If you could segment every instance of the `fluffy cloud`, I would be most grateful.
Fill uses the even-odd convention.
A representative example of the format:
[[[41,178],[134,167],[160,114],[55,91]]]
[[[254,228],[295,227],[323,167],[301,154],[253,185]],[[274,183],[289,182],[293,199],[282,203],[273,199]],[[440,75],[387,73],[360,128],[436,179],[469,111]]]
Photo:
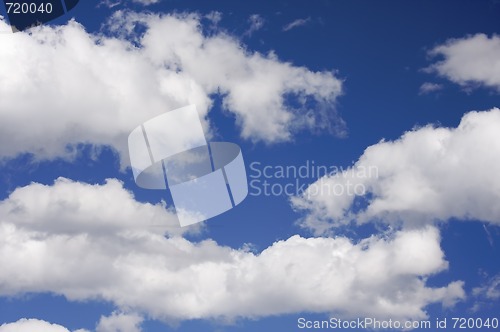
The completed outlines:
[[[222,93],[224,107],[235,116],[244,138],[269,142],[288,140],[299,129],[320,127],[332,130],[343,126],[334,109],[335,99],[341,92],[341,82],[330,72],[314,72],[279,61],[273,54],[267,56],[245,50],[238,40],[221,32],[216,32],[208,36],[203,34],[199,16],[193,15],[169,15],[163,16],[117,12],[109,25],[117,37],[89,34],[74,20],[63,26],[34,28],[31,33],[0,34],[0,93],[2,100],[0,107],[0,140],[10,142],[0,146],[0,157],[11,157],[24,152],[32,153],[39,158],[52,158],[71,154],[69,146],[81,143],[112,146],[125,157],[127,153],[126,137],[133,128],[155,115],[189,104],[196,104],[201,118],[205,118],[212,104],[211,94]],[[124,31],[137,25],[145,26],[143,35],[128,34]],[[319,111],[314,111],[308,107],[311,102],[317,102]],[[0,19],[0,31],[7,28],[6,23]],[[294,103],[288,102],[293,95]]]
[[[445,43],[436,47],[430,51],[430,56],[442,56],[444,59],[430,66],[428,70],[436,72],[440,75],[447,78],[452,81],[463,86],[468,86],[472,84],[477,84],[496,89],[500,91],[500,37],[495,35],[489,37],[484,34],[478,34],[458,39],[450,39]]]
[[[111,316],[107,317],[102,316],[96,327],[95,332],[141,332],[140,323],[142,322],[142,318],[136,314],[113,313]],[[57,324],[52,324],[42,320],[24,318],[12,323],[5,323],[0,326],[0,332],[48,332],[71,332],[66,328]],[[79,329],[72,332],[90,332],[89,330],[83,329]]]
[[[500,164],[500,109],[493,109],[485,112],[472,112],[465,114],[457,128],[444,128],[428,126],[405,133],[400,139],[388,142],[384,141],[367,148],[353,167],[343,172],[322,178],[308,188],[302,196],[292,198],[294,208],[306,210],[307,214],[302,224],[320,234],[334,227],[347,224],[353,220],[360,223],[376,220],[387,222],[403,222],[414,225],[452,218],[465,219],[477,219],[500,225],[500,179],[496,172],[496,165]]]
[[[0,326],[0,332],[31,332],[35,331],[52,332],[70,332],[69,330],[60,325],[54,324],[49,323],[41,320],[33,319],[22,319],[13,323],[5,323]]]
[[[144,50],[155,63],[188,73],[192,77],[208,91],[219,92],[225,95],[223,103],[228,110],[236,115],[237,122],[242,126],[242,137],[272,142],[290,139],[292,132],[300,128],[319,128],[337,130],[342,121],[337,118],[333,106],[336,98],[341,92],[341,81],[335,78],[331,72],[312,72],[303,67],[295,67],[288,63],[280,62],[273,53],[266,56],[256,53],[246,51],[238,41],[231,37],[221,33],[213,37],[205,38],[201,35],[198,17],[191,15],[185,16],[182,20],[174,17],[155,17],[140,15],[119,13],[114,17],[120,22],[134,22],[146,25],[148,30],[141,39]],[[309,103],[317,103],[319,107],[309,108]],[[165,37],[164,31],[177,31]],[[290,97],[294,97],[293,103],[286,102]]]
[[[10,194],[9,199],[0,202],[0,220],[9,222],[21,228],[52,234],[59,234],[78,235],[83,229],[87,235],[98,236],[106,236],[110,233],[133,232],[150,228],[147,232],[151,232],[155,229],[160,234],[166,232],[171,235],[180,235],[184,230],[199,231],[197,226],[187,229],[179,227],[177,217],[162,204],[143,203],[136,201],[131,193],[123,188],[121,183],[114,179],[108,179],[104,185],[92,185],[76,182],[63,178],[58,178],[52,186],[35,183],[23,188],[18,188]]]
[[[136,314],[113,313],[110,317],[101,317],[101,318],[96,328],[96,332],[140,332],[141,330],[140,325],[144,319]]]
[[[431,303],[451,305],[465,296],[460,281],[438,288],[426,287],[426,277],[447,268],[437,228],[429,227],[370,237],[356,244],[346,238],[304,238],[297,235],[275,243],[259,254],[221,246],[210,239],[195,243],[174,235],[167,237],[144,222],[159,214],[164,220],[169,218],[168,213],[156,211],[158,207],[133,202],[131,196],[113,179],[103,185],[93,186],[60,179],[52,186],[31,185],[16,190],[0,204],[0,294],[4,296],[36,292],[49,292],[66,296],[70,300],[86,300],[101,299],[112,302],[120,309],[167,321],[201,318],[234,319],[240,317],[256,317],[305,311],[335,313],[341,316],[370,316],[398,318],[425,318],[425,306]],[[138,315],[115,315],[101,320],[101,329],[141,323]]]
[[[134,49],[127,41],[90,35],[77,23],[71,21],[68,25],[54,28],[44,27],[31,34],[21,33],[0,35],[2,46],[0,53],[0,92],[2,96],[0,134],[0,140],[11,142],[0,147],[0,156],[14,156],[19,153],[30,152],[41,158],[51,158],[68,154],[67,145],[81,143],[111,145],[121,152],[126,152],[127,135],[135,127],[151,117],[186,104],[195,103],[202,117],[206,114],[210,102],[202,88],[186,75],[165,70],[151,64],[139,49]]]

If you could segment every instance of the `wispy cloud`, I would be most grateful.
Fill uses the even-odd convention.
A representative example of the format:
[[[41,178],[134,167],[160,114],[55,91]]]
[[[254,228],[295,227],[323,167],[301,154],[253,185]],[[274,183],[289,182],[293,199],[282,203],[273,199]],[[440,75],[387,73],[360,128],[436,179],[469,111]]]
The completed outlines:
[[[428,94],[439,91],[443,89],[443,85],[442,84],[427,82],[426,82],[422,84],[419,89],[419,94],[421,95]]]
[[[205,15],[205,18],[209,20],[212,24],[217,25],[222,19],[222,13],[218,11],[213,11]]]
[[[307,24],[311,21],[311,18],[309,17],[306,18],[296,19],[283,27],[283,31],[288,31],[295,28],[306,25]]]
[[[121,0],[101,0],[101,3],[100,1],[99,6],[105,6],[111,8],[112,8],[118,5],[122,4],[123,1]],[[132,2],[144,5],[145,6],[147,6],[160,2],[160,0],[132,0]]]
[[[119,0],[101,0],[101,1],[98,5],[98,7],[103,6],[110,8],[112,8],[121,4],[121,1]]]
[[[478,287],[472,288],[472,295],[477,299],[472,309],[473,312],[477,312],[484,306],[497,301],[500,299],[500,273],[488,278]]]
[[[250,24],[250,26],[249,29],[243,34],[250,37],[254,32],[259,30],[264,26],[265,20],[258,14],[253,14],[249,17],[248,21]]]

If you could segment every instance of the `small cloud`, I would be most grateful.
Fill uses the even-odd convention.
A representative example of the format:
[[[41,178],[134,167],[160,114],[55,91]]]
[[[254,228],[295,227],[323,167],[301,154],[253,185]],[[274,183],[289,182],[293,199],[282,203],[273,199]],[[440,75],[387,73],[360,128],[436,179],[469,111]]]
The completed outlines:
[[[146,6],[154,4],[159,2],[161,0],[133,0],[133,2],[141,4]]]
[[[121,1],[119,0],[102,0],[98,5],[98,7],[104,6],[110,8],[112,8],[121,4]]]
[[[473,293],[475,296],[479,296],[484,297],[491,300],[496,300],[500,299],[500,274],[497,274],[497,275],[489,279],[485,284],[480,287],[475,288],[473,289]]]
[[[211,11],[211,12],[205,15],[205,18],[209,20],[213,25],[217,25],[222,19],[222,13],[218,11]]]
[[[141,332],[142,330],[140,326],[143,321],[143,318],[137,314],[125,314],[121,313],[113,312],[111,316],[107,317],[102,316],[96,328],[96,332],[124,331],[133,332]]]
[[[491,247],[494,247],[494,243],[493,238],[491,234],[486,225],[487,224],[483,224],[483,227],[485,231],[488,241]],[[499,279],[500,281],[500,278]]]
[[[443,89],[443,85],[435,83],[428,82],[424,82],[420,87],[419,92],[420,95],[428,94],[434,92],[439,91]]]
[[[479,33],[475,35],[468,35],[463,38],[453,39],[449,39],[442,44],[435,47],[428,52],[429,58],[439,57],[437,61],[426,68],[425,71],[429,73],[435,73],[444,78],[465,88],[465,93],[470,93],[475,89],[482,87],[491,88],[500,93],[500,68],[497,61],[500,57],[500,36],[493,34],[491,37],[483,33]]]
[[[265,20],[258,14],[254,14],[249,17],[248,22],[250,23],[250,27],[249,28],[244,34],[244,35],[251,36],[255,31],[260,30],[263,26],[265,22]]]
[[[98,5],[98,7],[103,6],[110,8],[112,8],[122,4],[123,1],[121,0],[101,0],[101,1]],[[132,2],[146,6],[148,6],[159,2],[161,0],[132,0]]]
[[[297,19],[288,24],[283,27],[283,31],[288,31],[297,27],[303,26],[310,22],[310,17],[308,17],[304,19]]]
[[[472,289],[472,294],[477,300],[471,310],[474,312],[478,311],[482,307],[491,303],[492,302],[497,302],[500,298],[500,274],[498,274],[488,279],[480,286]]]

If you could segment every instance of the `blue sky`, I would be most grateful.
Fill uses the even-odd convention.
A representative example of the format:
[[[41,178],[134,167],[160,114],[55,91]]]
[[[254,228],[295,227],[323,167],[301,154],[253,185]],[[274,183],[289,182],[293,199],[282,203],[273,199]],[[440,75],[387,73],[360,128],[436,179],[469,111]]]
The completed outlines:
[[[454,317],[500,319],[500,178],[496,172],[500,156],[500,20],[500,4],[496,1],[273,1],[259,2],[239,1],[83,1],[69,13],[41,27],[13,34],[5,18],[0,23],[0,237],[0,331],[270,331],[300,331],[297,319],[316,320],[366,318],[435,322],[447,318],[449,328]],[[195,226],[179,228],[169,192],[141,189],[135,184],[129,164],[127,136],[135,127],[159,114],[195,103],[209,140],[234,142],[241,147],[251,188],[246,200],[232,210]],[[282,168],[311,170],[311,165],[338,170],[337,174],[282,177],[277,172]],[[277,191],[271,195],[255,194],[265,181]],[[371,167],[378,171],[368,177],[358,171]],[[346,190],[352,185],[363,191],[351,194]],[[289,185],[293,193],[278,192]]]

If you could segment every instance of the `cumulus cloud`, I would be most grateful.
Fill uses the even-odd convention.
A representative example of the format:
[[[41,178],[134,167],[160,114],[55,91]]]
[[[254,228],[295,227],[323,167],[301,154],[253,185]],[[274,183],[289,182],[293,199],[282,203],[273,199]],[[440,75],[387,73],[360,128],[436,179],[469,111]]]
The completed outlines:
[[[136,314],[130,314],[118,313],[114,312],[111,316],[101,318],[96,328],[96,332],[141,332],[140,324],[142,323],[143,319],[142,317]]]
[[[134,202],[128,193],[113,179],[103,185],[95,186],[60,179],[52,187],[33,184],[16,190],[0,204],[0,295],[11,296],[27,293],[46,292],[62,295],[72,301],[101,299],[114,303],[118,310],[137,314],[115,314],[100,321],[100,332],[123,325],[139,326],[141,315],[172,322],[188,319],[207,318],[229,320],[244,317],[254,318],[272,315],[301,312],[335,313],[341,317],[374,316],[406,319],[426,317],[425,307],[432,302],[450,306],[464,297],[463,284],[459,281],[435,288],[426,286],[426,278],[447,268],[437,228],[430,227],[371,237],[355,243],[346,238],[304,238],[297,235],[273,244],[257,255],[245,249],[234,249],[219,245],[212,240],[193,242],[175,235],[166,237],[144,221],[159,214],[168,219],[166,212],[158,212],[155,206]]]
[[[127,135],[135,127],[151,117],[190,103],[196,104],[202,118],[206,115],[210,102],[204,90],[185,74],[172,72],[151,64],[143,54],[124,40],[89,35],[76,21],[65,26],[57,27],[42,27],[32,34],[20,33],[0,36],[2,47],[0,51],[0,92],[2,96],[0,134],[0,140],[11,142],[0,147],[0,157],[11,157],[24,152],[30,152],[41,158],[53,158],[68,154],[67,145],[82,143],[109,145],[126,154]]]
[[[2,324],[0,327],[0,332],[31,332],[35,331],[52,332],[71,332],[61,325],[53,324],[41,320],[35,319],[21,319],[16,322]]]
[[[444,58],[426,69],[435,72],[444,77],[462,86],[479,85],[495,89],[500,91],[500,37],[496,35],[489,37],[483,33],[456,39],[451,39],[443,44],[433,48],[430,52],[430,56],[440,56]]]
[[[107,317],[103,316],[99,321],[94,332],[142,332],[140,325],[143,319],[138,314],[130,314],[116,313],[116,312]],[[58,324],[54,324],[38,319],[28,319],[24,318],[12,323],[5,323],[0,326],[0,332],[71,332],[66,328]],[[83,329],[79,329],[72,332],[90,332],[89,330]]]
[[[280,61],[275,55],[265,55],[245,50],[239,40],[222,32],[205,35],[198,16],[186,14],[164,15],[124,13],[118,11],[110,22],[108,35],[88,34],[81,25],[73,21],[63,26],[33,28],[30,33],[0,34],[0,93],[2,100],[0,107],[0,140],[10,142],[0,146],[0,158],[12,157],[22,153],[32,153],[38,158],[52,158],[71,155],[69,147],[82,143],[113,146],[123,156],[127,155],[126,138],[130,131],[146,120],[164,112],[190,104],[196,104],[201,118],[205,120],[212,103],[211,95],[221,93],[224,107],[235,116],[243,138],[270,143],[289,140],[297,130],[319,128],[342,133],[342,122],[335,112],[335,100],[341,93],[342,83],[330,72],[315,72]],[[144,25],[144,33],[140,35],[129,33],[137,25]],[[0,30],[8,26],[0,19]],[[316,103],[318,107],[312,108],[310,103]],[[209,126],[207,120],[204,124],[207,131]]]
[[[497,203],[500,199],[500,179],[496,173],[496,165],[500,164],[500,110],[496,108],[488,111],[466,113],[457,128],[447,128],[428,126],[410,131],[395,141],[383,141],[367,148],[354,166],[342,172],[321,178],[309,187],[303,195],[291,199],[294,207],[305,211],[306,215],[302,221],[302,225],[318,233],[327,232],[332,228],[347,224],[353,221],[360,223],[376,220],[392,223],[404,222],[413,226],[438,220],[444,221],[450,218],[481,220],[500,226],[500,207]]]
[[[303,67],[296,67],[288,63],[280,62],[274,53],[264,56],[258,53],[246,51],[238,41],[228,35],[220,34],[214,37],[204,38],[199,34],[199,20],[191,14],[182,20],[171,17],[162,18],[131,14],[125,20],[144,24],[148,27],[148,31],[141,40],[148,55],[155,63],[182,70],[190,75],[209,91],[218,91],[225,96],[223,102],[225,108],[236,115],[236,119],[242,129],[241,135],[245,138],[270,142],[289,140],[294,131],[301,128],[336,130],[340,134],[344,133],[336,128],[342,121],[335,115],[334,102],[341,93],[342,87],[341,81],[335,78],[332,72],[312,72]],[[165,38],[164,31],[177,31],[175,35]],[[307,105],[316,103],[318,107],[311,108]],[[293,104],[287,101],[292,96]]]
[[[166,209],[165,204],[158,204],[142,203],[135,200],[132,193],[124,189],[121,182],[115,179],[108,179],[104,185],[93,185],[71,181],[65,178],[58,178],[52,186],[35,183],[25,187],[19,188],[12,192],[7,200],[0,202],[0,217],[3,222],[8,215],[8,221],[19,227],[52,234],[61,234],[74,235],[78,234],[84,229],[86,234],[91,234],[97,237],[112,233],[128,232],[151,228],[148,232],[155,230],[160,234],[166,232],[171,235],[179,235],[186,230],[199,231],[199,227],[180,228],[177,218],[173,212]]]

